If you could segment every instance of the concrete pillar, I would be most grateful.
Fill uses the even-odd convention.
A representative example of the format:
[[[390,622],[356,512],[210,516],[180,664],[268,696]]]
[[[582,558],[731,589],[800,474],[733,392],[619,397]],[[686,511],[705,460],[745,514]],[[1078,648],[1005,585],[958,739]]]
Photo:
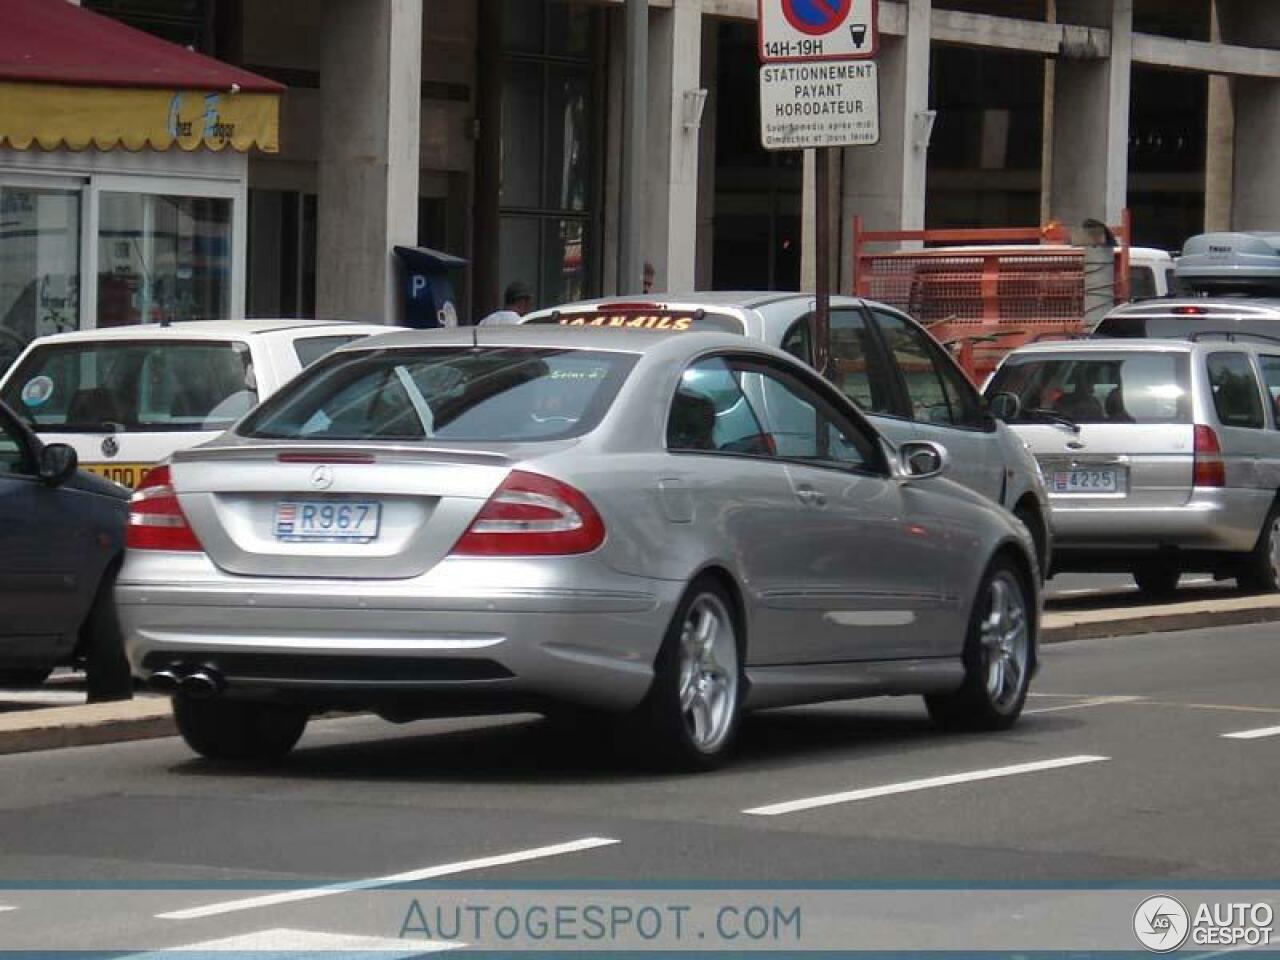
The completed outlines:
[[[1280,183],[1276,176],[1276,159],[1280,154],[1280,80],[1237,77],[1231,81],[1234,116],[1234,167],[1230,227],[1236,230],[1274,230],[1280,221]],[[1218,9],[1222,41],[1250,46],[1280,47],[1280,23],[1276,22],[1274,3],[1254,0],[1219,0]]]
[[[1230,228],[1234,161],[1234,111],[1230,78],[1211,74],[1208,78],[1208,97],[1206,127],[1205,191],[1204,230],[1209,231],[1222,231]],[[1211,15],[1210,42],[1222,42],[1219,0],[1208,0]]]
[[[323,0],[321,67],[322,140],[319,169],[317,276],[317,315],[395,324],[401,315],[392,246],[417,244],[422,32],[422,0]]]
[[[647,164],[646,194],[649,199],[643,258],[655,267],[655,290],[692,290],[696,287],[699,147],[699,127],[691,124],[694,98],[703,87],[701,70],[702,20],[700,0],[673,0],[673,8],[650,10]]]
[[[879,57],[880,142],[874,146],[844,148],[842,202],[840,231],[842,251],[850,251],[852,218],[860,213],[868,230],[919,229],[924,228],[928,140],[932,123],[929,111],[930,41],[931,0],[907,0],[907,33],[901,37],[882,35]],[[842,256],[839,291],[849,291],[853,285],[849,257]]]
[[[1133,0],[1057,0],[1058,21],[1110,29],[1110,55],[1091,44],[1059,55],[1055,70],[1053,116],[1053,152],[1049,207],[1053,218],[1072,228],[1088,217],[1099,218],[1110,224],[1118,223],[1127,200]]]

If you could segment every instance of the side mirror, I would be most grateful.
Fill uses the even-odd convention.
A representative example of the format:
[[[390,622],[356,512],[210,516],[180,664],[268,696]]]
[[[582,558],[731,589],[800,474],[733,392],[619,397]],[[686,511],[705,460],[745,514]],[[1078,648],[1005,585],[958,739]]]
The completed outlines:
[[[990,415],[1000,420],[1007,422],[1017,419],[1021,411],[1021,400],[1015,393],[1001,392],[993,395],[987,400],[987,408]]]
[[[41,448],[38,458],[38,476],[45,483],[51,486],[61,485],[74,474],[78,466],[78,457],[74,448],[65,444],[55,443]]]
[[[906,479],[926,479],[941,475],[948,468],[949,458],[948,453],[942,445],[931,442],[910,442],[900,445],[898,452],[899,460],[903,474]]]

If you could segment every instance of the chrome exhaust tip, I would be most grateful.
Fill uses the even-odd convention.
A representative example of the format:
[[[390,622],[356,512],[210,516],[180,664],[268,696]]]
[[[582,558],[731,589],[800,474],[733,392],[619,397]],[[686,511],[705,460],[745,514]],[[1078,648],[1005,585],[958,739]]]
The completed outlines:
[[[150,689],[156,693],[171,694],[178,689],[180,683],[178,675],[170,669],[154,671],[147,681]]]
[[[213,671],[203,669],[199,669],[181,678],[177,687],[179,693],[192,699],[210,699],[221,693],[225,685],[220,675]]]

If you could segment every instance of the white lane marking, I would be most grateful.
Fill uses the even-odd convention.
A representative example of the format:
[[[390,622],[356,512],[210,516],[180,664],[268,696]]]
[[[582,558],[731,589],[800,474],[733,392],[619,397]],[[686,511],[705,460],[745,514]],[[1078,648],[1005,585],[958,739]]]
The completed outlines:
[[[1050,770],[1105,761],[1108,757],[1092,755],[1079,755],[928,778],[783,802],[743,810],[746,815],[774,816],[849,802],[882,797],[971,782]]]
[[[16,911],[18,908],[15,906],[0,905],[0,913],[7,912]]]
[[[620,843],[617,839],[594,837],[588,837],[574,841],[464,861],[443,864],[381,877],[296,890],[291,890],[158,914],[157,919],[179,920],[198,919],[244,910],[321,898],[353,891],[373,889],[441,877],[579,852]]]
[[[1146,698],[1138,696],[1099,696],[1074,703],[1062,704],[1054,706],[1037,708],[1023,711],[1025,715],[1080,709],[1106,705],[1130,703],[1142,701]]]
[[[382,960],[407,960],[427,954],[459,949],[466,944],[450,941],[418,941],[358,936],[282,928],[277,928],[205,942],[132,955],[123,960],[157,960],[173,953],[213,953],[248,952],[285,951],[306,951],[320,954],[333,953],[346,957],[360,956]]]
[[[1248,740],[1257,739],[1280,735],[1280,726],[1273,726],[1271,727],[1259,728],[1223,734],[1223,738],[1231,739]]]

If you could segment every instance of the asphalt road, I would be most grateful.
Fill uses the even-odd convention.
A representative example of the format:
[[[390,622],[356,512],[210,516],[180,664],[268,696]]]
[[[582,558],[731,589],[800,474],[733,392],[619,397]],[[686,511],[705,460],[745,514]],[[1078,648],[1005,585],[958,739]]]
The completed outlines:
[[[177,739],[0,757],[0,941],[6,949],[83,949],[125,942],[153,947],[200,946],[237,936],[258,947],[283,935],[290,944],[377,943],[400,933],[402,916],[382,901],[352,910],[362,892],[315,893],[331,882],[441,876],[473,885],[574,884],[1076,884],[1280,880],[1280,832],[1275,795],[1280,776],[1280,650],[1274,625],[1069,643],[1049,648],[1023,723],[1007,734],[943,736],[931,727],[918,699],[860,701],[766,714],[749,721],[737,762],[723,772],[689,777],[638,772],[610,755],[607,742],[562,733],[533,718],[434,721],[398,728],[367,717],[314,722],[296,753],[274,769],[232,769],[194,759]],[[281,887],[306,890],[278,903]]]

